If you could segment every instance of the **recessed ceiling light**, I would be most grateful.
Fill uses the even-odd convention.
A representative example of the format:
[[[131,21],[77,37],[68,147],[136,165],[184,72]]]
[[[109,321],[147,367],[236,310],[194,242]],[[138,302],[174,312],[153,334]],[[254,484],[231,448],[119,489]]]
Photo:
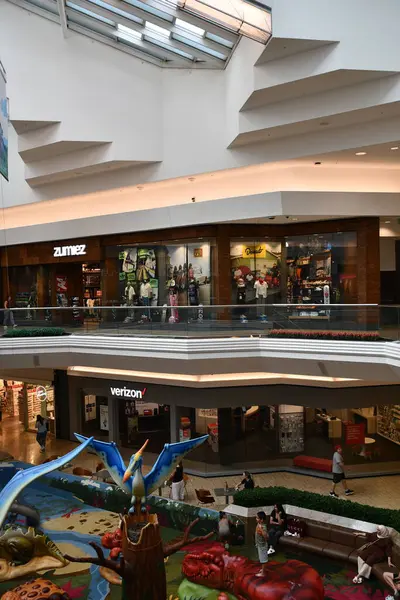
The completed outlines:
[[[397,146],[389,148],[392,150],[390,151],[394,151],[399,150],[399,146]]]
[[[298,218],[296,217],[292,217],[292,221],[298,221]]]
[[[362,152],[357,152],[355,153],[357,157],[358,156],[363,156],[367,154],[367,152],[361,151]]]
[[[195,181],[196,178],[194,177],[189,177],[188,180],[192,182]]]
[[[385,224],[390,224],[391,222],[392,221],[389,220],[385,221]]]
[[[314,164],[318,166],[322,164],[320,161],[315,162]]]

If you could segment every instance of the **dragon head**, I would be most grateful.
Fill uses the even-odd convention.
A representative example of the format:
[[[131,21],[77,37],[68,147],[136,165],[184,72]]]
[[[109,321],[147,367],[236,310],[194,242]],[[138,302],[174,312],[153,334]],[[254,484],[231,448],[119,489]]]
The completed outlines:
[[[127,469],[126,470],[123,478],[123,482],[126,483],[142,465],[143,460],[142,457],[144,451],[149,441],[147,439],[142,448],[132,455]]]
[[[219,589],[223,588],[225,562],[224,561],[224,555],[228,553],[223,551],[217,552],[209,552],[205,551],[200,553],[188,553],[183,560],[182,569],[183,574],[191,581],[214,589]]]

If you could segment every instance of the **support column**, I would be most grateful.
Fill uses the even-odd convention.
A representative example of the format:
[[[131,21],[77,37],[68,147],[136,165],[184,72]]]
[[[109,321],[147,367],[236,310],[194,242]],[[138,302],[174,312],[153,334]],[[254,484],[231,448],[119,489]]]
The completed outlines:
[[[109,442],[115,442],[118,446],[120,443],[119,420],[119,408],[118,399],[114,398],[108,397],[109,426]]]
[[[170,405],[170,435],[171,443],[179,442],[179,407],[178,407],[174,405]]]
[[[233,417],[231,408],[218,408],[218,437],[219,449],[220,463],[227,466],[232,464],[232,446],[235,438],[233,430]]]
[[[76,422],[71,423],[69,379],[67,371],[61,370],[54,370],[54,390],[55,412],[55,430],[56,438],[69,440],[73,432],[69,431],[72,424],[74,431],[80,431],[76,427]],[[72,402],[75,407],[77,402]]]

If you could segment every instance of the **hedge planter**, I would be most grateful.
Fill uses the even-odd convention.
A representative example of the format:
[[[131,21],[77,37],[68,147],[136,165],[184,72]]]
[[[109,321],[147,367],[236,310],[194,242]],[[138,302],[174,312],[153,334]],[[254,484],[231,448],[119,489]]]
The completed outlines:
[[[21,329],[17,328],[15,329],[11,329],[3,334],[3,338],[14,338],[37,337],[53,337],[60,336],[69,335],[64,329],[56,327],[49,327],[47,328],[37,328]]]
[[[268,333],[268,337],[284,339],[305,339],[328,340],[359,341],[378,341],[383,340],[378,332],[339,331],[311,330],[274,329]]]
[[[271,487],[267,488],[256,488],[253,490],[244,490],[235,494],[234,499],[234,504],[246,508],[254,508],[262,506],[272,506],[278,503],[285,505],[290,501],[290,505],[314,511],[322,512],[327,514],[354,520],[385,525],[394,529],[400,532],[400,510],[388,509],[374,507],[347,500],[342,500],[319,494],[280,487]]]

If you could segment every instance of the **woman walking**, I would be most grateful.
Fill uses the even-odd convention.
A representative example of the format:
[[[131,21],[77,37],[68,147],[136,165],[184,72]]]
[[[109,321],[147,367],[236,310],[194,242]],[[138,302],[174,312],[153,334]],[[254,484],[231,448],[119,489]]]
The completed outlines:
[[[179,462],[175,469],[175,470],[171,477],[172,486],[171,487],[171,499],[173,500],[184,501],[184,497],[185,493],[183,467],[182,462]]]
[[[36,422],[35,427],[37,430],[37,434],[36,439],[41,449],[40,451],[43,453],[45,452],[46,439],[47,435],[47,423],[45,419],[40,415],[37,415],[37,419]]]

